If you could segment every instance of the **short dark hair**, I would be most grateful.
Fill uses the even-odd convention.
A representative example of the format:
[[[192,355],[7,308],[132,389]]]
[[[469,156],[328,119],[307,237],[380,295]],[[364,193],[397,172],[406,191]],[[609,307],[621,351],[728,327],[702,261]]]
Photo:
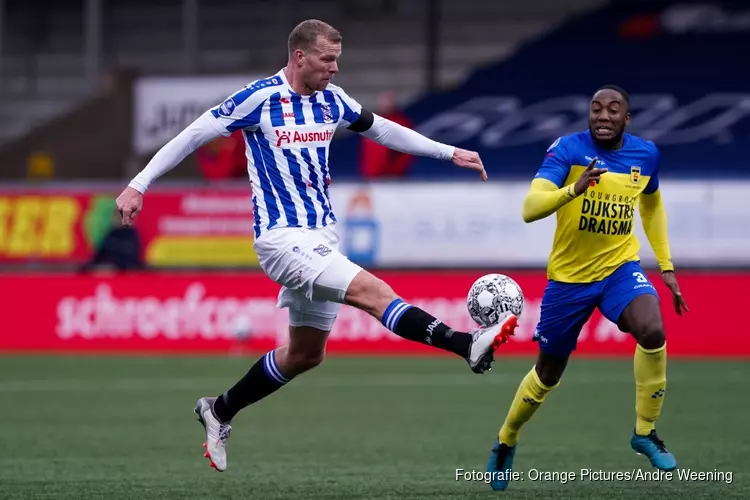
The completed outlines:
[[[609,84],[601,87],[595,92],[595,94],[603,90],[613,90],[621,94],[628,108],[630,108],[630,97],[628,93],[621,87],[617,85],[613,84]]]
[[[309,19],[300,23],[293,29],[288,38],[288,52],[290,56],[296,49],[309,50],[316,42],[318,37],[322,36],[328,41],[334,43],[341,43],[342,39],[340,32],[325,22],[315,19]]]

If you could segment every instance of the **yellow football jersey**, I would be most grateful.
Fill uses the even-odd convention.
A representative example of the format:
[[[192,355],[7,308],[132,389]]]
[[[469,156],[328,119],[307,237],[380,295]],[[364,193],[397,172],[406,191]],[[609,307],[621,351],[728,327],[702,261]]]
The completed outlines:
[[[640,245],[634,231],[636,209],[640,193],[654,193],[658,188],[659,152],[653,143],[629,134],[625,134],[623,147],[615,152],[598,147],[589,132],[585,131],[560,138],[549,147],[544,161],[535,178],[547,179],[559,187],[575,183],[594,158],[598,158],[597,168],[608,168],[596,185],[588,188],[585,193],[558,209],[556,213],[557,226],[547,268],[549,280],[571,283],[588,283],[603,280],[626,262],[639,260]]]

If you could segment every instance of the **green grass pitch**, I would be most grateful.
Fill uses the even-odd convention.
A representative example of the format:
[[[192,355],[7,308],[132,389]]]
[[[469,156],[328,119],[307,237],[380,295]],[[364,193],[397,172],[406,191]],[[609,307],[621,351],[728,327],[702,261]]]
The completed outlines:
[[[202,430],[191,410],[197,397],[219,393],[246,371],[255,357],[159,358],[0,356],[0,500],[238,499],[350,500],[355,499],[593,499],[686,498],[750,499],[750,399],[747,395],[750,362],[670,360],[668,393],[658,430],[685,470],[732,472],[732,481],[581,481],[580,469],[614,471],[653,470],[628,447],[634,421],[632,361],[573,359],[560,387],[554,391],[522,433],[515,468],[526,476],[503,493],[492,491],[481,481],[456,480],[456,469],[484,471],[489,449],[519,381],[532,364],[532,359],[498,359],[492,372],[481,376],[472,374],[461,360],[448,358],[330,358],[322,366],[237,416],[229,446],[229,469],[223,474],[210,469],[202,455]],[[576,473],[576,479],[566,482],[528,479],[535,471]]]

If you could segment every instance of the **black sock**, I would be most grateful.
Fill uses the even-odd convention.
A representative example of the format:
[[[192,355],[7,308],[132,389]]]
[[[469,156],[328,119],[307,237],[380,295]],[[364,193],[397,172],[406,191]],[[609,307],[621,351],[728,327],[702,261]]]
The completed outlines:
[[[275,351],[270,351],[256,362],[244,376],[232,387],[216,399],[213,408],[213,413],[221,422],[230,422],[240,410],[268,396],[290,381],[292,379],[282,374],[275,361]]]
[[[387,308],[383,315],[382,322],[384,326],[397,335],[403,338],[446,350],[465,358],[469,356],[469,348],[472,340],[469,333],[454,331],[438,319],[419,308],[410,305],[399,299],[395,299]]]

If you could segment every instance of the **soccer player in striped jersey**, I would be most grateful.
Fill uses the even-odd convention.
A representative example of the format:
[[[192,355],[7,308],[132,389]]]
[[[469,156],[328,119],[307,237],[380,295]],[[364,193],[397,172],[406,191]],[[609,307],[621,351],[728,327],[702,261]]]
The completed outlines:
[[[578,335],[596,307],[622,331],[631,333],[637,343],[634,355],[635,401],[635,423],[630,442],[632,449],[648,458],[653,467],[668,471],[676,469],[677,461],[656,433],[655,424],[660,415],[666,388],[666,342],[658,293],[639,263],[639,244],[633,229],[637,204],[644,229],[661,269],[663,281],[670,291],[675,312],[680,316],[687,307],[677,282],[667,236],[667,219],[659,187],[660,154],[654,143],[624,132],[631,118],[629,96],[621,87],[610,85],[597,90],[590,103],[589,130],[562,137],[551,145],[524,201],[523,219],[530,223],[556,213],[557,226],[547,271],[549,282],[542,300],[540,318],[533,337],[539,344],[539,354],[535,364],[522,381],[493,446],[487,468],[493,475],[489,484],[497,491],[507,488],[521,428],[536,412],[550,392],[558,386],[571,354],[576,348]],[[595,412],[596,402],[592,401],[591,411]]]
[[[255,249],[262,270],[281,287],[278,305],[289,309],[289,343],[262,356],[238,382],[218,397],[199,398],[195,410],[206,432],[206,456],[217,471],[226,470],[226,445],[233,417],[241,410],[276,391],[298,375],[322,363],[326,341],[342,303],[367,311],[395,334],[406,339],[449,351],[465,359],[475,374],[491,369],[495,350],[513,334],[518,320],[508,312],[496,325],[467,332],[455,331],[428,313],[403,301],[390,286],[346,258],[338,249],[337,221],[329,196],[329,145],[337,127],[345,127],[398,151],[453,162],[456,166],[476,170],[484,181],[488,178],[478,154],[433,141],[367,110],[330,81],[338,69],[342,38],[338,31],[322,21],[310,20],[300,23],[288,37],[288,65],[273,76],[253,82],[208,111],[163,147],[116,200],[125,224],[132,224],[143,205],[143,194],[152,182],[201,146],[222,135],[241,130],[245,139],[254,210]]]

